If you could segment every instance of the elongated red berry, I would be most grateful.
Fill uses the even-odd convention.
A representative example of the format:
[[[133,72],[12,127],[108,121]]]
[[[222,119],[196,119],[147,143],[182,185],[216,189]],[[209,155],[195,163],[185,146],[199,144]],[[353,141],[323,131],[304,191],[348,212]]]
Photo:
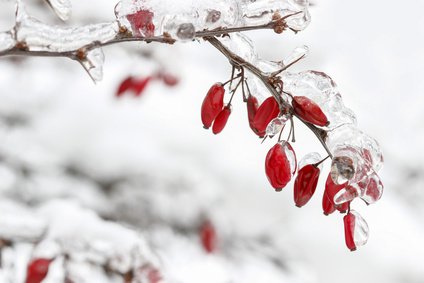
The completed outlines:
[[[282,145],[278,143],[272,147],[269,151],[266,157],[265,165],[265,169],[267,177],[270,183],[276,191],[281,191],[287,184],[291,180],[292,174],[292,167],[289,159],[287,155],[286,146],[288,145]]]
[[[126,16],[128,21],[130,22],[132,30],[135,36],[151,37],[154,36],[155,26],[153,23],[153,18],[154,14],[151,11],[147,10],[140,10],[133,14],[131,14]]]
[[[123,95],[127,91],[132,89],[134,81],[134,78],[131,76],[130,76],[123,80],[118,88],[117,93],[116,91],[116,96],[119,97]]]
[[[214,123],[213,124],[212,130],[214,134],[218,134],[223,130],[227,123],[229,117],[231,113],[231,107],[229,106],[225,106],[218,115],[215,119]]]
[[[262,137],[265,135],[266,129],[268,125],[273,119],[277,117],[280,112],[279,106],[277,101],[276,101],[274,97],[269,97],[261,104],[256,113],[253,122],[254,131],[257,132],[260,137]]]
[[[344,221],[345,239],[346,245],[351,251],[355,251],[357,247],[356,246],[354,239],[355,221],[355,217],[352,213],[348,213],[348,214],[344,216]]]
[[[292,104],[295,114],[297,115],[305,121],[318,126],[328,126],[329,122],[326,116],[321,109],[315,102],[308,98],[304,96],[297,96],[293,97]]]
[[[152,77],[148,76],[150,77],[143,78],[138,80],[134,80],[132,89],[133,89],[135,97],[136,96],[141,96],[143,93],[148,84],[152,78]]]
[[[357,248],[366,244],[368,240],[369,234],[369,230],[368,225],[361,215],[352,209],[348,214],[344,216],[344,221],[345,239],[346,245],[351,251],[355,251]]]
[[[258,107],[258,102],[255,96],[249,95],[248,99],[247,100],[247,109],[249,125],[253,132],[259,136],[264,136],[265,134],[265,132],[259,133],[253,124],[255,116],[257,112],[259,105]]]
[[[346,184],[336,185],[331,177],[331,173],[329,173],[329,174],[326,181],[325,187],[325,191],[328,197],[333,204],[334,205],[335,205],[334,200],[335,195],[340,191],[346,187],[348,185],[345,183]]]
[[[29,263],[27,268],[26,283],[40,283],[44,280],[48,273],[50,264],[51,264],[52,260],[50,259],[39,258],[33,260]]]
[[[217,116],[221,111],[223,109],[225,89],[221,83],[215,83],[209,90],[202,104],[201,111],[201,118],[205,129],[211,128],[210,127]]]
[[[298,171],[298,174],[295,180],[294,187],[294,199],[296,206],[301,207],[305,205],[309,201],[313,195],[316,189],[320,173],[320,169],[312,164],[306,165]]]
[[[217,234],[215,228],[211,222],[209,221],[205,221],[202,225],[200,229],[200,238],[202,245],[204,249],[207,253],[212,253],[216,251],[217,245]]]
[[[330,199],[328,195],[326,190],[324,190],[322,202],[322,206],[324,214],[325,215],[327,216],[333,213],[336,209],[334,204]]]

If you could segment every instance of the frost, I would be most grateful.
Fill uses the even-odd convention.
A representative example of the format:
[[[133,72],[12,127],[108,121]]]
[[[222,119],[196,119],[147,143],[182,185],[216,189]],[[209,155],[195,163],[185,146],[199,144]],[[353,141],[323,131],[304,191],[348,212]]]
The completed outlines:
[[[72,5],[70,0],[46,0],[48,3],[53,9],[59,18],[64,21],[68,20],[70,17],[72,9]]]
[[[13,37],[11,32],[0,32],[0,52],[6,51],[11,49],[15,46],[16,42],[14,38]]]

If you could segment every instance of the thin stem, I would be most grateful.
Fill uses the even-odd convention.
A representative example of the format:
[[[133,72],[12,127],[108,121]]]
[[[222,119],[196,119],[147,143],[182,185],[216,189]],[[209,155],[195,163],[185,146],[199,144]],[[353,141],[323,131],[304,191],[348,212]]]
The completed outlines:
[[[211,44],[217,49],[226,57],[227,57],[231,64],[240,67],[248,69],[252,73],[259,79],[260,79],[276,100],[280,104],[280,109],[284,109],[291,108],[291,105],[284,101],[278,92],[270,82],[270,78],[259,69],[255,66],[246,61],[242,58],[234,53],[223,45],[217,38],[213,37],[207,37],[204,39]],[[311,130],[320,142],[330,157],[330,159],[334,157],[325,143],[325,139],[327,134],[324,130],[318,128],[312,124],[305,121],[299,117],[295,114],[292,114],[295,116]]]

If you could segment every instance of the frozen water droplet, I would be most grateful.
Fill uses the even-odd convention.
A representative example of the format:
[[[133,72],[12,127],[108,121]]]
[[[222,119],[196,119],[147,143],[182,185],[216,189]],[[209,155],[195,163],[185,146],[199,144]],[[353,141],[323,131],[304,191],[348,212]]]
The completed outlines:
[[[354,162],[350,157],[344,156],[337,156],[333,158],[333,159],[331,167],[331,177],[334,183],[340,185],[345,183],[352,179],[355,173],[355,166]]]
[[[107,23],[103,23],[78,27],[63,27],[47,25],[32,17],[27,14],[22,4],[19,4],[17,11],[17,15],[16,19],[18,27],[16,34],[17,41],[26,44],[31,51],[64,52],[77,50],[95,42],[104,43],[113,39],[117,36],[119,29],[117,22]]]
[[[271,138],[279,134],[286,124],[288,117],[284,115],[285,116],[278,117],[272,120],[268,125],[266,131],[266,135]]]
[[[90,51],[86,54],[85,58],[81,59],[80,61],[82,65],[86,70],[89,74],[90,76],[93,80],[95,82],[101,81],[103,77],[103,68],[104,60],[105,60],[103,51],[101,48],[97,48]]]
[[[292,169],[292,174],[294,175],[297,170],[297,160],[296,155],[294,150],[289,142],[283,141],[282,143],[284,147],[285,152],[290,164],[290,168]]]
[[[278,13],[282,17],[290,16],[285,19],[287,26],[295,30],[300,31],[306,28],[310,22],[310,15],[308,9],[309,4],[308,1],[286,0],[282,1],[266,0],[257,0],[255,1],[243,1],[241,6],[242,14],[241,19],[243,19],[245,25],[257,25],[270,23],[275,13]]]
[[[309,48],[306,46],[303,46],[295,48],[289,56],[283,60],[283,63],[284,67],[291,65],[307,56],[309,52]]]
[[[368,183],[364,190],[362,196],[361,194],[361,199],[365,201],[368,204],[372,204],[378,201],[382,196],[384,187],[382,182],[378,175],[376,173],[372,173],[369,178]]]
[[[0,52],[6,51],[13,48],[15,46],[16,42],[10,32],[1,32],[0,35]]]
[[[72,9],[72,5],[70,0],[46,0],[53,9],[58,17],[62,20],[65,21],[67,21],[70,17]]]
[[[333,200],[336,205],[341,205],[345,203],[349,202],[356,198],[359,195],[357,191],[354,187],[348,186],[342,189],[334,195],[334,199]]]
[[[305,166],[306,165],[311,164],[315,164],[321,161],[322,159],[321,155],[317,152],[312,152],[307,154],[299,161],[298,170],[299,168],[299,170]],[[322,162],[320,165],[320,170],[322,167]]]
[[[343,104],[343,102],[336,85],[330,77],[324,73],[315,71],[304,71],[306,72],[295,73],[283,72],[282,77],[284,83],[284,90],[296,96],[305,96],[317,103],[326,115],[330,123],[328,127],[331,130],[340,127],[341,125],[348,124],[356,125],[356,118],[353,112]]]
[[[155,29],[155,25],[153,23],[153,15],[154,15],[151,11],[147,10],[139,10],[134,13],[127,15],[126,16],[126,20],[127,19],[131,28],[132,32],[135,36],[148,37],[150,37],[154,36]]]
[[[365,245],[367,243],[369,236],[369,228],[367,223],[363,217],[357,212],[354,209],[349,212],[355,216],[354,235],[354,240],[355,244],[357,247]]]
[[[221,16],[221,12],[213,9],[209,11],[208,12],[206,19],[206,22],[209,23],[215,23],[220,20]]]
[[[189,23],[184,23],[180,25],[177,30],[177,35],[179,39],[184,40],[192,40],[195,36],[195,28],[193,24]]]

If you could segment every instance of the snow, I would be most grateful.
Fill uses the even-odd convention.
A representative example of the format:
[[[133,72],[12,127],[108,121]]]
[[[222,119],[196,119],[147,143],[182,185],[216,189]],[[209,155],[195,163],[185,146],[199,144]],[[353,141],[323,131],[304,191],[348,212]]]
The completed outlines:
[[[159,266],[167,282],[338,282],[348,282],[423,282],[424,236],[422,200],[424,196],[421,189],[424,184],[421,147],[423,139],[422,84],[419,74],[423,60],[421,2],[409,0],[408,13],[400,14],[396,2],[362,0],[353,2],[329,0],[317,2],[311,10],[313,22],[303,33],[278,36],[268,32],[249,33],[260,54],[269,60],[280,61],[297,46],[308,44],[311,54],[295,67],[296,71],[311,69],[323,70],[336,80],[346,105],[356,112],[361,127],[380,141],[387,161],[382,176],[387,191],[378,204],[369,207],[355,202],[355,209],[363,215],[370,227],[370,238],[366,246],[353,254],[344,247],[342,215],[323,217],[320,206],[323,178],[311,203],[301,209],[294,207],[290,185],[279,194],[272,191],[263,172],[264,156],[273,143],[269,141],[262,144],[250,131],[241,99],[235,100],[232,117],[221,135],[215,136],[201,128],[199,110],[203,97],[211,84],[228,79],[231,70],[226,59],[206,44],[177,44],[173,46],[124,46],[107,48],[103,81],[95,86],[77,65],[64,59],[33,58],[22,60],[0,58],[0,136],[0,177],[0,236],[14,231],[10,225],[32,224],[36,233],[47,221],[54,228],[49,235],[63,240],[79,259],[88,256],[70,237],[94,244],[92,257],[97,260],[102,251],[113,253],[117,244],[123,251],[131,248],[131,243],[140,243],[145,256]],[[113,95],[120,81],[130,73],[146,76],[163,65],[179,75],[182,82],[175,88],[167,88],[158,83],[149,85],[144,96],[138,99],[129,96],[117,101]],[[31,242],[1,249],[4,267],[0,272],[0,282],[23,282],[26,261],[32,256],[54,253],[57,247],[48,241],[36,248]],[[208,255],[202,249],[197,236],[198,225],[205,216],[213,221],[219,234],[220,249],[216,254]],[[100,266],[71,261],[71,269],[82,282],[123,282],[119,276],[106,277]],[[74,21],[89,15],[103,19],[114,17],[108,1],[104,6],[75,0]],[[324,153],[313,136],[298,124],[296,149],[299,158],[312,151]],[[63,258],[57,258],[45,282],[63,282]],[[154,53],[153,60],[143,57],[137,49]],[[118,269],[129,264],[123,261],[115,264]],[[112,188],[106,195],[103,191],[109,184]],[[32,238],[31,229],[22,238]],[[95,215],[118,222],[113,224]],[[328,163],[323,170],[328,173]]]

